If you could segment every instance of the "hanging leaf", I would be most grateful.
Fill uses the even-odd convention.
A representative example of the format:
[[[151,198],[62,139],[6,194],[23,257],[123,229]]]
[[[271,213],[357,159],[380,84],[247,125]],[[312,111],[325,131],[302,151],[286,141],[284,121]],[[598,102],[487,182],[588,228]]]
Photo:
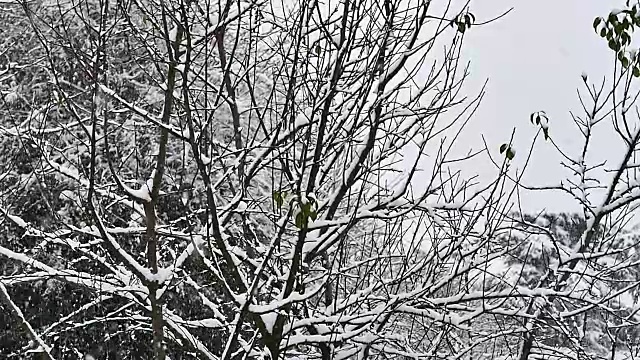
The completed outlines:
[[[621,63],[623,67],[624,69],[625,67],[625,69],[629,67],[629,59],[625,57],[623,57],[622,61],[621,59]]]
[[[306,204],[301,204],[301,212],[305,218],[308,217],[311,211],[311,203],[304,203]]]
[[[473,13],[469,13],[469,15],[473,23],[475,23],[476,18],[474,14]]]
[[[506,156],[508,160],[512,160],[514,158],[515,154],[515,150],[510,147],[509,147],[506,152]]]
[[[617,42],[615,40],[611,39],[608,43],[609,48],[615,51],[618,51],[619,49]]]
[[[285,195],[280,191],[274,191],[273,194],[273,198],[278,208],[281,208],[284,201],[284,199]]]
[[[295,226],[300,229],[302,229],[305,225],[305,219],[304,215],[300,212],[295,217]]]
[[[505,152],[505,151],[508,147],[508,144],[502,144],[500,147],[500,152],[501,154]]]
[[[593,26],[594,30],[598,31],[597,30],[597,26],[598,27],[602,20],[602,18],[598,17],[594,19]]]
[[[471,27],[472,23],[472,18],[471,14],[465,14],[464,18],[466,26],[469,28]]]

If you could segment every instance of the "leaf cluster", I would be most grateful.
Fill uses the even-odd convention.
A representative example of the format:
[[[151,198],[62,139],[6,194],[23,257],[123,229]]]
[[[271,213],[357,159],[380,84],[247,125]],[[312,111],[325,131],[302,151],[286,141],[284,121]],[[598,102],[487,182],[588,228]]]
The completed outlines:
[[[631,68],[633,76],[640,77],[640,66],[638,62],[638,55],[637,51],[628,51],[628,46],[631,45],[632,35],[636,28],[640,26],[640,7],[636,4],[624,10],[616,11],[611,12],[607,17],[598,17],[594,19],[593,26],[594,31],[607,41],[608,47],[615,52],[618,60],[624,69]]]

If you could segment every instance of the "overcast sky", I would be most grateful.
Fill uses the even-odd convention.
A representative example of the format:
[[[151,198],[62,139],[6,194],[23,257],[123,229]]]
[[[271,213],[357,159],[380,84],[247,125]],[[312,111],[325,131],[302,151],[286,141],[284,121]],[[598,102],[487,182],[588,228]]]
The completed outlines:
[[[615,7],[621,7],[622,1],[582,0],[545,0],[525,1],[503,0],[477,0],[471,2],[471,10],[480,21],[492,18],[513,6],[513,11],[503,18],[489,25],[473,28],[468,33],[464,56],[471,61],[471,77],[467,87],[469,91],[478,90],[487,78],[489,82],[486,95],[474,119],[465,132],[464,144],[477,148],[483,146],[480,134],[484,134],[489,146],[496,152],[501,143],[507,142],[514,127],[517,132],[515,143],[518,150],[519,160],[523,159],[537,128],[528,122],[533,111],[545,110],[550,116],[550,133],[557,142],[574,153],[582,143],[568,111],[580,112],[576,89],[582,86],[581,73],[588,73],[590,81],[601,82],[604,77],[610,78],[613,67],[613,57],[605,42],[595,34],[592,28],[593,19],[598,16],[605,16]],[[569,174],[561,168],[560,158],[549,144],[542,141],[535,147],[533,160],[525,177],[527,183],[537,185],[556,184]],[[572,211],[579,210],[576,202],[557,193],[524,194],[523,205],[526,210]],[[603,132],[599,134],[598,143],[592,149],[592,160],[601,159],[616,164],[621,156],[618,140]],[[486,176],[496,172],[488,162],[472,162],[478,168],[473,170]]]

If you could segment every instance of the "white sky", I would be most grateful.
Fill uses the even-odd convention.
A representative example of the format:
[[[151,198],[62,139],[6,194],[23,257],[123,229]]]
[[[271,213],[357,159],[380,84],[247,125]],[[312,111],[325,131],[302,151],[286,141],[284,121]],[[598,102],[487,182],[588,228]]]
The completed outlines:
[[[462,57],[471,62],[471,75],[467,82],[465,96],[474,97],[488,78],[488,86],[482,104],[457,143],[456,155],[483,148],[482,134],[495,157],[500,157],[498,150],[501,144],[509,141],[512,131],[516,128],[515,146],[518,150],[513,167],[521,167],[537,128],[529,122],[529,114],[543,109],[550,117],[550,133],[556,143],[571,155],[579,154],[583,139],[571,119],[569,111],[582,115],[576,89],[585,90],[580,74],[587,73],[591,82],[599,83],[606,77],[610,79],[613,68],[614,56],[603,39],[594,32],[592,25],[595,17],[608,15],[613,8],[624,8],[624,0],[470,0],[470,10],[476,17],[477,23],[489,20],[513,8],[508,15],[490,24],[472,27],[466,34]],[[556,185],[571,175],[561,164],[561,158],[551,144],[539,140],[524,178],[526,185]],[[559,191],[521,193],[522,206],[524,211],[581,211],[578,202]],[[597,135],[587,159],[591,165],[606,160],[609,165],[619,163],[621,146],[608,123],[601,125]],[[486,156],[468,163],[463,173],[469,176],[480,174],[480,180],[488,181],[498,172]],[[447,1],[435,0],[432,8],[441,8]],[[468,0],[454,0],[454,9],[458,9]],[[429,171],[428,158],[421,166]],[[590,199],[596,204],[599,197]],[[405,157],[411,162],[412,156]]]
[[[537,128],[529,123],[529,115],[534,111],[545,110],[550,118],[550,135],[566,149],[574,150],[581,145],[580,136],[568,112],[581,113],[576,91],[582,84],[581,73],[586,71],[590,80],[599,83],[605,75],[609,79],[613,68],[613,55],[605,43],[592,29],[593,19],[598,16],[605,16],[614,8],[621,5],[625,1],[579,0],[544,0],[526,1],[504,0],[472,0],[471,9],[479,21],[490,19],[510,8],[515,9],[505,17],[488,25],[472,28],[467,35],[464,57],[471,60],[471,75],[467,87],[469,95],[478,90],[485,80],[489,80],[487,93],[477,113],[464,134],[463,144],[477,149],[482,147],[481,133],[496,155],[499,145],[509,140],[512,130],[516,127],[515,145],[518,150],[517,159],[522,161]],[[569,174],[561,168],[560,158],[550,144],[541,141],[536,145],[532,162],[529,167],[525,179],[528,184],[556,184]],[[580,210],[575,201],[556,192],[536,193],[522,196],[524,210],[572,211]],[[592,151],[592,160],[599,159],[615,164],[620,158],[619,141],[610,134],[601,133]],[[488,160],[484,162],[475,162],[473,172],[486,176],[496,173]],[[611,128],[608,123],[601,128]]]

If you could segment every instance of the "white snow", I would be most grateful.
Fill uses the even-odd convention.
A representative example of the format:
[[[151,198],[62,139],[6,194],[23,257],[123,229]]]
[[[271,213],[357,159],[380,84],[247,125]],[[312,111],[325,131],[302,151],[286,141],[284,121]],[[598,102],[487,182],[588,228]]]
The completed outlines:
[[[340,46],[340,42],[341,36],[339,32],[331,37],[331,40],[335,46]]]
[[[144,200],[145,202],[149,202],[151,201],[150,190],[146,185],[142,185],[139,189],[132,189],[125,186],[125,190],[131,195],[136,198]]]
[[[7,93],[4,98],[4,101],[9,104],[13,104],[18,98],[18,96],[17,92],[13,91]]]
[[[211,328],[220,328],[224,326],[219,320],[212,318],[208,318],[206,319],[205,319],[185,321],[185,324],[192,326]]]
[[[28,226],[28,225],[23,219],[18,216],[7,213],[6,212],[6,216],[11,220],[18,226],[26,229]]]
[[[304,113],[300,113],[296,118],[294,126],[296,129],[309,124],[310,123],[308,115]]]
[[[248,207],[246,202],[240,200],[236,208],[236,211],[241,212],[242,212],[246,211]]]
[[[549,127],[549,121],[547,116],[540,116],[540,125],[543,129],[547,130]],[[512,152],[513,150],[513,145],[512,147]],[[514,153],[515,155],[515,150]]]
[[[139,189],[133,189],[124,184],[125,191],[130,195],[138,199],[142,200],[146,202],[151,202],[151,193],[153,190],[153,179],[155,176],[155,169],[151,174],[149,178],[145,183],[146,184],[141,185]]]
[[[155,274],[151,274],[148,276],[150,281],[151,280],[155,280],[158,284],[162,284],[171,278],[173,274],[173,270],[170,268],[165,268],[159,267],[157,273]]]
[[[169,31],[169,39],[171,42],[175,42],[176,41],[178,28],[179,27],[175,26]]]
[[[59,196],[59,199],[63,201],[72,201],[77,200],[77,198],[76,194],[72,191],[67,189],[62,191]]]
[[[261,317],[269,334],[273,332],[273,328],[277,319],[278,314],[275,312],[268,312],[270,313],[262,314]]]

